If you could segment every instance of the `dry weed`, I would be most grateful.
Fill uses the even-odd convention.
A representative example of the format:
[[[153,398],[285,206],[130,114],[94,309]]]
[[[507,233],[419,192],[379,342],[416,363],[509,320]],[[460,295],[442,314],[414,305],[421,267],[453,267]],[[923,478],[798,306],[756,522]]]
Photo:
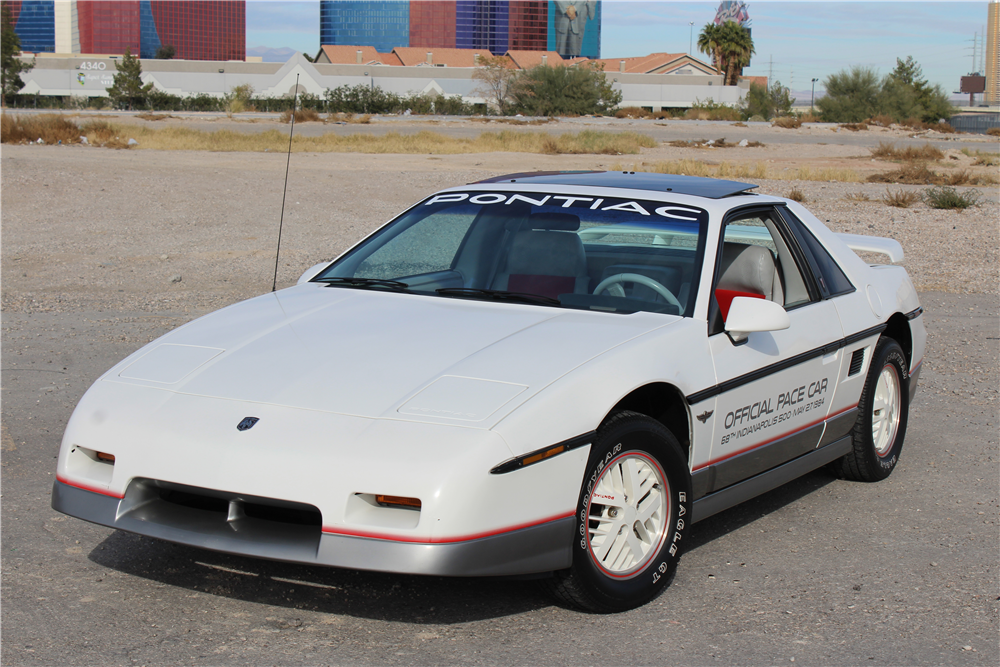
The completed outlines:
[[[80,143],[80,137],[82,133],[76,123],[58,114],[46,114],[25,116],[11,115],[3,112],[0,127],[0,143],[37,143],[39,139],[46,144],[62,144]]]
[[[838,127],[842,129],[845,129],[856,132],[859,131],[866,131],[869,129],[868,124],[861,122],[863,123],[852,123],[840,124]]]
[[[297,109],[295,112],[295,123],[310,122],[323,122],[322,118],[318,112],[312,109]],[[285,110],[280,117],[280,122],[285,123],[290,123],[292,116],[292,110]]]
[[[857,192],[855,193],[850,193],[843,198],[848,201],[861,202],[868,202],[872,200],[867,193],[861,192]]]
[[[908,208],[921,198],[917,192],[901,190],[892,193],[887,187],[885,195],[882,198],[883,202],[889,206],[900,208]]]
[[[793,187],[786,195],[786,198],[800,203],[803,203],[807,201],[805,194],[797,187]]]
[[[905,161],[911,162],[916,161],[929,161],[944,159],[944,153],[939,149],[927,143],[920,147],[908,146],[901,149],[894,144],[880,141],[878,147],[869,149],[872,156],[879,159]]]
[[[802,124],[802,120],[795,116],[784,116],[776,118],[772,123],[772,127],[776,127],[790,129],[795,129],[800,128]]]

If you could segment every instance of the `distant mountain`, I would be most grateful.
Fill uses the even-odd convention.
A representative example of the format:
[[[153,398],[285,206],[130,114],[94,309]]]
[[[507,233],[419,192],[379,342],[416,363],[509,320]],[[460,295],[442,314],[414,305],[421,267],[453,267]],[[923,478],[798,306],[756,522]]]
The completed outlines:
[[[264,62],[279,62],[283,63],[288,61],[296,52],[295,50],[287,47],[275,48],[271,48],[264,46],[257,46],[246,50],[247,57],[261,57]]]

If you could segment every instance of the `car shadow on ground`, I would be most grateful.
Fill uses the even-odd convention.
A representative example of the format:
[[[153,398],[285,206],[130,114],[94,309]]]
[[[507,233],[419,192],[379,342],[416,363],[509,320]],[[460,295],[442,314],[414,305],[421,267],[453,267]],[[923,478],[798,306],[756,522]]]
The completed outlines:
[[[765,516],[778,511],[829,484],[839,481],[833,473],[823,467],[787,483],[775,489],[701,521],[694,526],[686,551],[692,551],[729,533],[739,530]]]
[[[370,619],[433,625],[443,625],[510,616],[552,606],[553,600],[546,595],[537,582],[496,578],[452,578],[358,571],[264,560],[209,551],[124,532],[116,531],[99,543],[88,555],[90,560],[104,567],[178,588],[269,606]]]
[[[449,578],[348,570],[263,560],[208,551],[116,530],[89,553],[90,560],[102,566],[178,588],[269,606],[370,619],[432,625],[445,625],[521,614],[557,604],[537,581],[496,578]],[[693,531],[688,552],[743,527],[765,515],[776,512],[837,479],[830,473],[820,469],[745,503],[700,522]]]

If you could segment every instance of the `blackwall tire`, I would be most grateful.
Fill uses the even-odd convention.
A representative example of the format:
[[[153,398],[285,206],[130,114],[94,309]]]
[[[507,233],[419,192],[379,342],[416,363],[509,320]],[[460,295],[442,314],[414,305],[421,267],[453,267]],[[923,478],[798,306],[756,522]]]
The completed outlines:
[[[620,412],[608,419],[597,432],[578,500],[572,568],[556,573],[547,583],[558,599],[571,606],[601,613],[624,611],[640,606],[658,595],[673,577],[688,531],[691,506],[691,492],[687,458],[674,436],[660,423],[640,413]]]
[[[908,414],[909,380],[907,359],[900,345],[892,338],[882,337],[875,347],[859,405],[858,417],[852,432],[853,451],[836,462],[838,473],[845,478],[858,481],[875,482],[887,478],[897,465],[905,436]]]

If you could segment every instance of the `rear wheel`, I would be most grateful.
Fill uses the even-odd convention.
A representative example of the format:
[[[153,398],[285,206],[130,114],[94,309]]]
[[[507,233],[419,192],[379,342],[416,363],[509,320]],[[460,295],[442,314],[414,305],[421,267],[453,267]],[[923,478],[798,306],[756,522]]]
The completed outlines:
[[[905,434],[908,414],[908,363],[902,348],[893,338],[882,337],[876,345],[859,405],[858,419],[852,432],[853,451],[836,462],[838,472],[847,479],[870,482],[879,481],[888,477],[898,462]]]
[[[657,421],[639,413],[621,412],[611,417],[597,432],[578,502],[572,568],[557,573],[548,582],[556,596],[566,604],[597,612],[623,611],[642,605],[660,592],[674,575],[689,522],[691,494],[687,460],[673,435]]]

